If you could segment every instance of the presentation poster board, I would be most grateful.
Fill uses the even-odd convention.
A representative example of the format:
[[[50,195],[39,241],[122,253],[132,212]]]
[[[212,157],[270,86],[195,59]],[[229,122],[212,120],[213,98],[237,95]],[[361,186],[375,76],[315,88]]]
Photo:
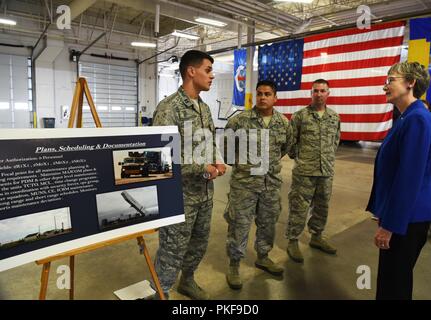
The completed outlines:
[[[51,129],[0,129],[0,271],[92,244],[184,221],[183,201],[180,165],[173,162],[173,141],[179,141],[177,127],[135,127],[131,128]]]

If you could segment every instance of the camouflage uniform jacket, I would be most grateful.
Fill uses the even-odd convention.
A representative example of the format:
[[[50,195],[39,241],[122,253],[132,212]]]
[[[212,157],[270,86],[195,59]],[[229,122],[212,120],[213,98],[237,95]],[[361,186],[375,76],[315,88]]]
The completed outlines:
[[[338,114],[326,106],[326,110],[321,119],[314,107],[310,105],[293,114],[291,121],[293,136],[293,145],[289,152],[289,156],[296,161],[292,173],[307,176],[334,176],[335,153],[340,140],[340,119]]]
[[[282,167],[281,162],[281,158],[287,153],[292,141],[292,135],[291,128],[287,119],[284,115],[274,110],[273,115],[267,128],[265,128],[264,122],[262,117],[254,106],[254,109],[244,111],[238,115],[230,119],[224,129],[231,129],[238,134],[240,128],[245,130],[249,141],[250,137],[250,129],[256,129],[257,133],[257,155],[260,156],[261,148],[261,129],[269,129],[269,161],[268,170],[265,174],[259,175],[251,175],[250,168],[259,168],[263,164],[254,164],[250,159],[250,146],[247,142],[247,157],[245,163],[238,163],[241,158],[238,138],[236,138],[235,149],[236,157],[230,182],[231,186],[251,189],[255,191],[280,188],[282,181],[280,173]],[[225,138],[225,161],[228,165],[227,143],[227,139]]]
[[[153,116],[153,126],[165,126],[172,125],[177,126],[181,137],[181,165],[182,183],[185,205],[191,205],[212,199],[214,189],[213,182],[203,178],[207,164],[198,164],[192,159],[193,153],[196,147],[203,143],[205,135],[202,135],[202,141],[193,141],[191,148],[184,144],[185,136],[185,122],[191,123],[191,132],[186,132],[190,140],[196,131],[202,128],[208,129],[212,134],[213,153],[217,155],[215,140],[215,130],[209,106],[202,101],[200,97],[198,98],[199,104],[199,108],[195,105],[187,95],[181,86],[177,92],[167,97],[158,104]],[[186,154],[183,153],[186,149]]]

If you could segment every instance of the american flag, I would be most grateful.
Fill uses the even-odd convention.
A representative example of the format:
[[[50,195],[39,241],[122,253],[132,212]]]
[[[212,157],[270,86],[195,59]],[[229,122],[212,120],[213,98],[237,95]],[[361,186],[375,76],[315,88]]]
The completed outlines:
[[[330,95],[327,101],[327,105],[339,114],[341,119],[341,140],[383,140],[392,125],[393,104],[387,104],[383,89],[389,67],[400,60],[405,25],[405,21],[398,21],[371,26],[371,29],[347,29],[259,47],[259,67],[258,76],[260,80],[272,80],[276,83],[278,88],[276,109],[290,118],[292,114],[310,103],[311,99],[311,87],[314,80],[321,78],[328,80],[330,85]]]

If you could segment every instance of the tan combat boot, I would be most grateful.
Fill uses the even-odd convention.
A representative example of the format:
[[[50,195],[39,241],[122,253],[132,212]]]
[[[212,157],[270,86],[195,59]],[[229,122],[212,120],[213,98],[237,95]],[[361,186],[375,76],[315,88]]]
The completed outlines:
[[[275,276],[281,276],[283,273],[284,269],[276,264],[267,256],[262,256],[264,257],[258,257],[258,258],[255,263],[256,267],[265,271]]]
[[[290,258],[294,261],[298,263],[303,263],[304,259],[302,254],[299,248],[298,240],[296,239],[292,239],[290,240],[289,240],[287,248],[287,253]]]
[[[239,290],[241,289],[243,284],[241,278],[240,279],[239,268],[240,265],[239,261],[232,261],[231,259],[228,272],[226,275],[226,279],[228,284],[231,289],[235,290]]]
[[[187,277],[181,276],[179,284],[177,290],[180,294],[184,295],[192,299],[193,300],[209,300],[210,298],[209,294],[206,292],[200,287],[199,287],[195,281],[193,276],[189,277]]]
[[[309,242],[310,247],[321,250],[322,251],[329,254],[336,254],[337,250],[336,248],[335,248],[331,245],[320,235],[316,234],[312,234],[311,238],[310,243]]]

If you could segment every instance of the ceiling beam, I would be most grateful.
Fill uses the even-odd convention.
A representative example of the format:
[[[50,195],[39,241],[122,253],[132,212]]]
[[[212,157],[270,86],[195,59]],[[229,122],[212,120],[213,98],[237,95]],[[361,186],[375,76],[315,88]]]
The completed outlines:
[[[105,0],[105,1],[119,4],[122,6],[129,7],[140,11],[144,11],[153,14],[156,12],[156,4],[160,4],[160,15],[197,25],[198,23],[194,22],[194,17],[199,15],[206,16],[211,16],[216,19],[220,19],[225,22],[228,22],[228,25],[222,29],[236,32],[238,23],[246,24],[242,22],[228,17],[210,13],[206,10],[199,9],[191,6],[180,3],[167,0],[159,0],[161,1],[149,0],[145,1],[139,0],[122,0],[121,3],[117,0]]]
[[[69,5],[70,10],[71,14],[71,20],[73,20],[83,13],[84,12],[89,8],[95,4],[97,0],[73,0]]]

